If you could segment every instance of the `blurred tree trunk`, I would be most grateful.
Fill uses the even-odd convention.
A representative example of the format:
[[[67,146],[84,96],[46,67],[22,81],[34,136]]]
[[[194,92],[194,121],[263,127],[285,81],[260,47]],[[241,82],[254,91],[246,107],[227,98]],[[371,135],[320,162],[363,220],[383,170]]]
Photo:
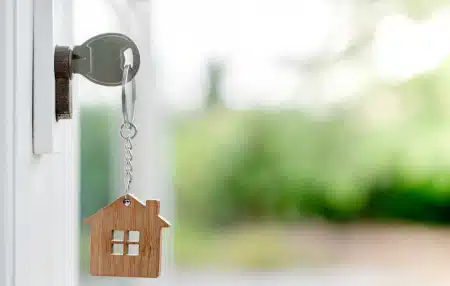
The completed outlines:
[[[223,104],[222,93],[222,89],[221,91],[224,69],[224,65],[221,61],[217,60],[210,60],[207,67],[208,73],[208,91],[206,99],[206,109],[209,110],[219,106]]]

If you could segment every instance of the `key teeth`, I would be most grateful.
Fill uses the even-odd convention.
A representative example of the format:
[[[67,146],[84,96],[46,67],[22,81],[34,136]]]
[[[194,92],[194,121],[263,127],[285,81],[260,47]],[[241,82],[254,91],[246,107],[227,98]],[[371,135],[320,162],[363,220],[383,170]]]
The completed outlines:
[[[90,72],[90,49],[89,47],[79,46],[75,46],[72,53],[72,72],[75,73],[79,74],[84,75]]]

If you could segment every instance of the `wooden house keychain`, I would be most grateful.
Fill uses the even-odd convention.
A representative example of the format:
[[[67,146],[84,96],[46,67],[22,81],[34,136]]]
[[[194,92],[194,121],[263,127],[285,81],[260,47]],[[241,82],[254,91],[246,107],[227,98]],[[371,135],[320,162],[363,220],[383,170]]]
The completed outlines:
[[[120,129],[120,135],[124,139],[125,155],[125,194],[107,206],[101,209],[84,221],[90,225],[90,273],[95,276],[149,277],[156,278],[160,276],[160,264],[162,248],[161,241],[162,229],[171,225],[159,215],[159,200],[147,200],[145,204],[129,192],[132,180],[132,139],[137,135],[137,129],[134,123],[134,107],[136,98],[134,77],[131,81],[131,109],[129,114],[126,87],[131,67],[128,63],[123,69],[122,86],[122,109],[124,121]]]

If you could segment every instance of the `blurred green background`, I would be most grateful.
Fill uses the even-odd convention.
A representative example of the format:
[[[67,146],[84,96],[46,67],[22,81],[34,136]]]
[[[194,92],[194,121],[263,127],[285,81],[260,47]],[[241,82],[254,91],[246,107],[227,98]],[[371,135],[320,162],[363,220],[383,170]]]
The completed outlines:
[[[240,110],[226,107],[221,88],[227,64],[210,61],[208,71],[209,78],[203,109],[193,111],[180,111],[172,114],[171,121],[175,139],[173,183],[176,196],[175,253],[177,264],[184,266],[214,265],[272,269],[300,264],[322,264],[330,262],[329,254],[304,247],[291,248],[294,243],[285,240],[295,228],[308,233],[304,226],[323,225],[345,229],[346,225],[365,224],[398,225],[410,224],[446,226],[450,221],[450,58],[441,63],[438,68],[424,72],[402,81],[378,81],[366,86],[356,98],[331,106],[323,117],[295,108],[258,109]],[[120,112],[110,106],[90,104],[82,107],[81,118],[81,165],[82,217],[86,217],[112,200],[120,189],[120,161],[117,157],[122,144],[114,132],[120,121]],[[406,4],[401,8],[413,18],[425,17],[443,4],[438,1],[398,1]],[[361,40],[347,50],[352,58],[357,58]],[[312,74],[333,64],[320,61],[311,70]],[[83,229],[82,256],[86,265],[86,229]]]

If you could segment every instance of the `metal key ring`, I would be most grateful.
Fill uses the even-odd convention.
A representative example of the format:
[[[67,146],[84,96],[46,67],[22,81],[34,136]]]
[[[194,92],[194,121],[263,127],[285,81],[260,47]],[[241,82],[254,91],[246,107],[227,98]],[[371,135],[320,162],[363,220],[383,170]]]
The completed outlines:
[[[124,68],[123,70],[122,83],[122,111],[124,119],[124,122],[134,123],[135,111],[135,103],[136,99],[135,82],[134,77],[131,81],[131,90],[132,88],[131,97],[131,104],[130,109],[129,111],[128,105],[126,89],[126,84],[128,83],[129,79],[128,79],[131,68],[132,70],[131,65],[127,64]]]
[[[125,122],[121,125],[120,130],[120,134],[123,139],[134,139],[138,132],[137,128],[135,124],[130,122]]]

